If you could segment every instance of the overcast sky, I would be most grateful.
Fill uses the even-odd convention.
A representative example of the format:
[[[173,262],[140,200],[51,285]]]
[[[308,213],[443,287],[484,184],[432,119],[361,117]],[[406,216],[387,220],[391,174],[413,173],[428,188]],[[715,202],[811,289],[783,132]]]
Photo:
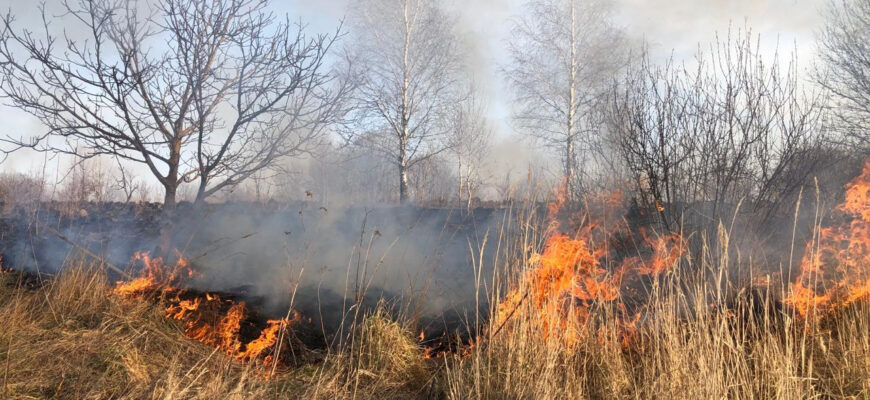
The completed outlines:
[[[814,36],[823,21],[822,16],[826,0],[615,0],[615,17],[631,38],[647,40],[654,53],[663,58],[673,53],[676,59],[691,58],[700,43],[705,45],[714,39],[716,32],[725,33],[730,25],[740,27],[749,25],[760,36],[765,50],[771,51],[779,44],[781,51],[796,49],[802,65],[810,65],[815,49]],[[489,103],[490,113],[501,141],[517,140],[512,137],[509,118],[510,96],[499,74],[499,67],[507,62],[504,49],[508,36],[510,19],[523,11],[523,0],[440,0],[457,18],[465,41],[469,46],[469,61]],[[280,14],[286,13],[307,23],[311,31],[326,32],[333,30],[355,0],[273,0],[272,7]],[[40,130],[39,122],[3,104],[0,108],[0,135],[28,133]],[[31,26],[39,23],[34,1],[0,0],[0,8],[7,9],[19,17],[19,22]],[[23,154],[6,161],[2,169],[26,170],[41,166],[43,157]],[[61,0],[46,0],[49,5]]]

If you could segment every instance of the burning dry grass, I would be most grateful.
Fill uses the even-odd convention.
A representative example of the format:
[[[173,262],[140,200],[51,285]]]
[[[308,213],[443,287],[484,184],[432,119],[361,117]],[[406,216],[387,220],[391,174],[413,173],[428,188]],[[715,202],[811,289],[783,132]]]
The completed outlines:
[[[508,292],[479,293],[491,303],[487,324],[468,324],[474,344],[432,357],[407,322],[395,318],[383,307],[356,320],[324,355],[300,365],[277,360],[287,368],[275,368],[277,337],[295,329],[291,320],[264,325],[243,341],[241,306],[205,292],[205,307],[171,284],[175,272],[146,262],[145,278],[110,285],[100,268],[74,265],[54,279],[35,286],[21,274],[0,273],[0,320],[4,325],[0,339],[3,398],[40,398],[197,399],[226,398],[400,399],[409,398],[489,399],[732,398],[794,399],[799,398],[870,399],[870,304],[866,288],[868,249],[867,233],[870,163],[862,175],[847,187],[847,201],[839,208],[841,223],[830,228],[816,227],[815,239],[808,245],[795,280],[753,279],[745,288],[733,283],[731,273],[738,270],[727,230],[720,227],[715,247],[703,243],[691,255],[683,237],[640,234],[638,256],[614,256],[605,231],[588,222],[564,234],[552,220],[548,231],[537,232],[528,216],[517,216],[524,228],[500,239],[494,287]],[[201,310],[213,310],[220,318],[208,320]]]
[[[554,319],[546,308],[536,308],[532,302],[522,305],[497,335],[486,338],[466,358],[454,357],[448,367],[445,376],[447,397],[488,399],[517,398],[599,399],[620,398],[671,398],[675,399],[730,398],[795,399],[812,398],[870,398],[870,308],[866,302],[856,303],[835,313],[810,321],[779,307],[779,294],[765,291],[743,292],[726,302],[731,307],[710,307],[710,298],[718,294],[698,285],[693,296],[670,292],[666,290],[689,282],[678,282],[674,273],[653,296],[645,315],[632,329],[627,342],[621,312],[612,304],[595,305],[582,310],[564,309],[559,323],[573,325],[567,329],[542,331],[540,320]],[[579,320],[572,317],[581,313],[585,316]]]
[[[786,299],[803,316],[816,313],[826,313],[846,306],[858,300],[870,298],[870,162],[866,162],[863,172],[846,186],[845,201],[834,210],[838,224],[817,228],[813,239],[808,243],[799,270],[799,274],[794,285],[793,294]]]
[[[0,347],[4,398],[119,398],[123,399],[300,398],[343,399],[464,398],[678,398],[867,398],[870,394],[870,310],[866,302],[857,302],[817,319],[805,319],[779,305],[777,289],[746,291],[720,302],[730,307],[710,307],[710,300],[721,294],[713,288],[673,271],[662,276],[645,313],[627,339],[621,311],[611,302],[601,301],[584,308],[584,319],[561,319],[574,327],[542,333],[540,319],[555,317],[532,302],[523,302],[497,332],[483,332],[473,348],[427,361],[413,332],[381,310],[362,320],[352,331],[347,343],[326,355],[322,362],[285,371],[267,381],[256,363],[243,362],[184,336],[184,324],[166,317],[164,309],[146,300],[130,301],[109,294],[114,289],[99,270],[77,266],[35,289],[21,287],[19,274],[5,273],[0,299],[0,313],[4,326]],[[688,296],[671,288],[688,286],[696,288]],[[572,316],[570,306],[562,316]]]
[[[117,282],[111,294],[129,300],[154,300],[163,307],[165,317],[182,323],[185,336],[217,349],[225,354],[242,361],[254,361],[262,367],[265,376],[272,377],[278,368],[310,361],[304,345],[297,340],[293,334],[302,324],[302,315],[292,310],[287,317],[276,320],[258,321],[251,313],[245,302],[226,298],[216,293],[193,291],[181,287],[183,276],[194,276],[195,272],[187,260],[179,255],[175,265],[166,265],[161,257],[152,257],[144,253],[137,253],[133,259],[143,263],[140,276],[132,279]]]
[[[296,398],[402,398],[425,397],[420,390],[432,380],[427,364],[413,334],[380,311],[363,320],[354,330],[353,344],[344,351],[336,351],[319,364],[281,371],[267,380],[261,363],[245,361],[193,340],[186,335],[184,322],[168,317],[163,306],[144,298],[129,299],[112,293],[117,290],[99,269],[81,264],[68,268],[56,278],[36,284],[24,274],[0,273],[0,319],[4,324],[0,338],[1,398],[20,399],[49,398],[74,399],[219,399]]]
[[[162,312],[147,302],[128,302],[109,295],[111,288],[104,274],[82,265],[68,269],[56,278],[35,289],[17,288],[21,275],[3,274],[0,314],[4,326],[0,351],[3,368],[2,398],[59,398],[72,399],[95,398],[125,398],[134,399],[157,398],[247,398],[265,395],[267,388],[252,377],[249,367],[234,363],[211,349],[193,344],[180,335],[178,328],[164,318]]]
[[[720,225],[715,247],[702,242],[696,254],[683,254],[683,237],[646,240],[648,257],[621,259],[612,255],[595,223],[589,221],[571,234],[559,232],[558,220],[549,222],[551,230],[538,237],[534,230],[526,230],[520,244],[543,242],[541,253],[526,252],[522,259],[505,258],[507,295],[494,297],[490,328],[484,331],[468,357],[454,357],[446,363],[445,388],[448,397],[490,399],[513,398],[603,399],[616,398],[754,398],[775,399],[820,398],[870,398],[870,306],[866,283],[868,246],[863,217],[870,208],[870,166],[847,187],[846,205],[837,208],[847,213],[844,224],[834,229],[817,227],[821,237],[808,246],[795,283],[763,279],[745,288],[731,281],[731,272],[741,270],[729,254],[739,253],[729,247],[729,232]],[[630,293],[632,279],[644,281],[644,293]],[[835,254],[820,261],[816,254]]]

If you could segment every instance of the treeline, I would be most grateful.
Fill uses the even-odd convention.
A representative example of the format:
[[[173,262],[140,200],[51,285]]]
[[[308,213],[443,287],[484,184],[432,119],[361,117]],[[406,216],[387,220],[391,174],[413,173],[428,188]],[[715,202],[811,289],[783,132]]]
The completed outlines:
[[[39,118],[46,130],[3,138],[4,154],[25,150],[67,155],[47,172],[2,176],[0,194],[8,204],[29,197],[83,201],[159,201],[170,211],[178,200],[315,201],[330,205],[408,202],[467,206],[546,194],[555,185],[564,184],[576,200],[592,192],[621,190],[626,204],[654,212],[667,231],[728,217],[739,207],[753,212],[761,223],[789,211],[801,193],[818,185],[820,193],[832,192],[847,180],[867,153],[870,121],[870,63],[866,56],[870,33],[870,5],[865,1],[834,1],[829,5],[826,25],[818,37],[819,63],[807,76],[792,54],[766,51],[748,27],[724,32],[692,60],[660,60],[615,24],[611,2],[604,0],[532,0],[513,20],[507,45],[508,62],[500,69],[511,90],[511,137],[497,137],[489,106],[469,63],[458,19],[438,2],[419,0],[362,0],[355,3],[333,32],[313,35],[303,22],[273,14],[267,0],[161,0],[148,14],[134,2],[83,0],[63,3],[63,14],[45,10],[44,28],[25,27],[10,13],[0,20],[0,89],[10,105]]]

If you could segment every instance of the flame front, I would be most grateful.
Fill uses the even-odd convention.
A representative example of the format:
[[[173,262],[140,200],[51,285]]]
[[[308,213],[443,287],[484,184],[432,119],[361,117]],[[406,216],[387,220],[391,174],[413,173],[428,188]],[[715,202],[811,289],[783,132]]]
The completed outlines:
[[[847,306],[859,300],[870,299],[870,232],[870,161],[866,161],[861,174],[846,185],[845,201],[835,208],[835,217],[841,222],[837,225],[818,229],[815,238],[807,244],[799,269],[799,273],[793,285],[790,295],[784,299],[785,303],[791,305],[800,316],[821,315]]]
[[[137,253],[133,259],[142,263],[143,267],[140,276],[129,281],[118,282],[112,293],[125,298],[142,298],[148,296],[159,297],[165,307],[165,316],[183,323],[185,336],[218,349],[236,359],[245,361],[260,360],[267,366],[275,363],[274,351],[284,331],[302,319],[301,314],[293,310],[292,317],[266,321],[266,326],[260,330],[259,336],[244,342],[242,332],[243,326],[250,326],[248,310],[244,301],[236,302],[213,293],[197,295],[178,287],[183,279],[195,275],[189,263],[179,254],[177,263],[173,266],[166,265],[161,257],[151,257],[146,253]]]
[[[525,272],[518,287],[508,292],[503,301],[499,304],[496,322],[502,326],[519,310],[526,299],[537,315],[533,317],[538,329],[546,339],[556,333],[568,348],[582,336],[581,328],[588,318],[590,308],[595,304],[614,304],[623,317],[620,321],[624,340],[628,341],[641,314],[629,315],[621,299],[626,274],[631,273],[635,276],[656,276],[668,271],[676,265],[685,253],[686,247],[682,239],[676,235],[648,236],[644,230],[640,234],[644,256],[626,257],[618,264],[610,263],[612,268],[608,269],[606,264],[610,258],[607,243],[608,238],[613,232],[594,222],[588,222],[572,235],[559,231],[560,225],[557,216],[566,204],[564,191],[560,191],[556,199],[549,207],[549,217],[552,234],[548,237],[541,252],[533,254],[528,261],[532,267]],[[613,206],[615,194],[603,198],[605,206]],[[626,226],[619,226],[614,229],[630,233]]]

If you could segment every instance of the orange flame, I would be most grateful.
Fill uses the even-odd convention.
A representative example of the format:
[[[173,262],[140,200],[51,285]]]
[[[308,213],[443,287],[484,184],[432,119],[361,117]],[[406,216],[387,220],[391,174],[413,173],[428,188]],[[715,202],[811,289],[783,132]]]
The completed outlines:
[[[153,258],[146,252],[136,252],[132,260],[140,262],[143,266],[140,276],[128,282],[122,281],[118,282],[114,290],[115,294],[125,297],[131,297],[140,296],[148,292],[154,292],[162,289],[171,287],[179,282],[184,276],[191,277],[194,275],[189,263],[180,253],[177,253],[178,261],[174,266],[167,266],[161,257]]]
[[[669,271],[687,251],[687,245],[681,236],[673,234],[661,235],[654,238],[649,237],[644,230],[641,230],[641,235],[646,243],[653,251],[653,255],[645,260],[639,260],[636,258],[632,261],[640,261],[640,265],[637,266],[637,273],[644,275],[658,275]]]
[[[165,306],[165,317],[183,322],[185,336],[218,349],[236,359],[246,361],[261,360],[266,367],[276,362],[273,351],[286,329],[302,320],[302,315],[294,310],[291,318],[266,321],[266,326],[260,330],[259,336],[246,342],[242,339],[242,326],[254,326],[248,321],[249,313],[244,301],[236,302],[208,292],[198,296],[178,287],[184,277],[195,276],[189,262],[179,255],[176,265],[167,267],[162,258],[152,258],[146,253],[137,253],[133,259],[143,264],[141,275],[133,280],[118,282],[112,293],[125,298],[141,298],[150,294],[159,294]]]
[[[567,202],[561,189],[554,202],[550,203],[549,212],[550,225],[555,232],[548,237],[541,253],[534,253],[529,260],[533,267],[525,272],[522,280],[525,288],[511,289],[499,305],[496,320],[498,324],[503,324],[515,314],[525,299],[529,298],[530,306],[540,314],[534,321],[545,338],[556,333],[568,347],[581,337],[580,326],[588,319],[590,306],[596,303],[614,303],[625,315],[625,321],[619,321],[626,334],[632,332],[641,314],[629,315],[620,298],[626,273],[632,272],[636,275],[659,275],[673,268],[686,251],[686,246],[682,239],[675,235],[651,237],[640,231],[648,256],[627,257],[612,269],[606,267],[610,254],[607,244],[608,230],[594,222],[588,222],[572,236],[558,231],[559,223],[557,216]],[[617,202],[618,195],[603,196],[604,205],[611,207]],[[627,344],[630,339],[626,336],[622,341]]]
[[[784,299],[785,303],[791,305],[800,316],[821,315],[847,306],[857,301],[870,299],[870,228],[870,159],[864,165],[862,173],[847,184],[844,202],[836,207],[834,214],[843,221],[836,226],[819,228],[816,239],[807,244],[805,252],[799,268],[799,273],[792,287],[792,292]]]

